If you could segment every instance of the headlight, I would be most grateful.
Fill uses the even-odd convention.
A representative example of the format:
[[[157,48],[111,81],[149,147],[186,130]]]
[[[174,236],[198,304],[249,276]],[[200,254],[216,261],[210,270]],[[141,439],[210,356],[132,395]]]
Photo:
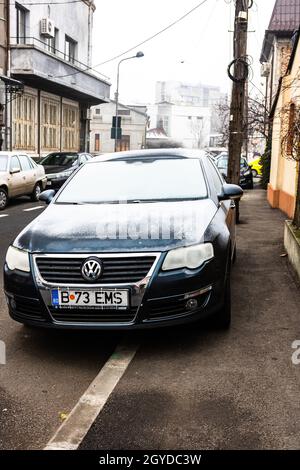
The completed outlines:
[[[164,261],[162,268],[164,271],[183,268],[195,269],[200,267],[204,263],[208,261],[214,257],[214,251],[212,243],[205,243],[184,248],[180,248],[169,251]]]
[[[18,270],[26,272],[30,272],[29,257],[28,252],[15,248],[11,245],[8,249],[6,257],[6,262],[10,270],[14,270],[18,269]]]
[[[72,174],[74,170],[70,170],[62,172],[58,174],[57,173],[57,178],[63,178],[67,177],[67,178]]]

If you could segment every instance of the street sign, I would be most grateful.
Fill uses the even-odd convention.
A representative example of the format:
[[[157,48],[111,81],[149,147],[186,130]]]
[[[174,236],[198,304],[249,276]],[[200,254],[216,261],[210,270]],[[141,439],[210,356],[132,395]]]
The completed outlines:
[[[111,139],[112,139],[116,140],[114,139],[120,140],[122,137],[122,128],[118,127],[119,128],[113,127],[111,129]]]

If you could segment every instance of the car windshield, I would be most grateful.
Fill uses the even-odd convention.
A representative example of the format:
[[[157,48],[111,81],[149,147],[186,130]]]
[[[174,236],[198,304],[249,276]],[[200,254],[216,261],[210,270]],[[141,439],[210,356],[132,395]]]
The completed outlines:
[[[217,162],[217,167],[220,169],[226,169],[227,171],[228,163],[228,156],[223,156],[225,157],[221,157]],[[241,169],[246,169],[248,166],[246,159],[242,157],[241,160],[240,165]]]
[[[7,168],[8,156],[6,155],[0,155],[0,171],[4,172],[5,170],[6,172]]]
[[[49,166],[63,166],[61,167],[71,166],[76,160],[77,162],[78,154],[76,153],[63,153],[65,154],[59,153],[54,153],[45,157],[41,162],[42,165]]]
[[[127,161],[123,160],[106,162],[97,162],[84,165],[69,182],[57,199],[57,203],[81,204],[88,203],[116,203],[123,201],[138,203],[143,202],[165,201],[202,199],[207,197],[207,190],[199,159],[163,159],[159,160],[145,159],[144,161],[136,160]]]

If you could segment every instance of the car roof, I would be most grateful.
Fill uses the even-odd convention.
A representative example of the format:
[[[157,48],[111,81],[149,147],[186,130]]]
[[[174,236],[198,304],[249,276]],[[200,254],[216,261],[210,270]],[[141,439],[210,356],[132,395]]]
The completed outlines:
[[[21,155],[25,155],[30,157],[31,156],[27,154],[26,151],[22,152],[23,151],[0,151],[0,157],[1,155],[6,156],[10,156]]]
[[[203,158],[206,154],[206,152],[202,150],[187,149],[181,148],[175,149],[173,148],[169,149],[152,149],[138,150],[117,152],[104,154],[100,156],[95,157],[86,164],[91,164],[97,162],[112,161],[116,160],[145,159],[149,158],[150,160],[157,159],[169,158],[174,159],[183,159],[190,158],[199,159]]]

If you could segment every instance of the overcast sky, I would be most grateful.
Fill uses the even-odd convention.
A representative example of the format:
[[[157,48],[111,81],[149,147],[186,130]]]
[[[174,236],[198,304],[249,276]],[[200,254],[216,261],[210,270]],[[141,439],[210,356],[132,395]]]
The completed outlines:
[[[219,86],[225,91],[230,91],[230,82],[225,71],[232,56],[232,33],[228,31],[233,29],[234,2],[229,0],[208,0],[205,4],[178,24],[128,55],[132,55],[140,49],[145,53],[144,58],[127,61],[121,64],[120,81],[120,101],[124,103],[149,103],[154,101],[155,82],[159,80],[181,80],[195,83],[199,82]],[[200,0],[133,0],[95,0],[96,10],[94,16],[93,65],[100,63],[136,45],[177,19],[200,2]],[[258,87],[262,81],[259,75],[259,58],[264,32],[268,25],[275,0],[255,0],[254,5],[250,12],[250,20],[249,31],[249,38],[248,53],[253,57],[254,81]],[[112,84],[111,98],[115,91],[118,59],[97,69],[109,77]]]

